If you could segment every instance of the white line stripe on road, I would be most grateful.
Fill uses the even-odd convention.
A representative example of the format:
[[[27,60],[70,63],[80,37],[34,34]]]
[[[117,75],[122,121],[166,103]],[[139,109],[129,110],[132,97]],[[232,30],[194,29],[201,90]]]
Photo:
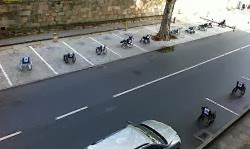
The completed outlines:
[[[31,46],[28,47],[42,60],[49,68],[50,68],[53,73],[57,75],[58,73],[48,64],[36,50]]]
[[[90,39],[103,46],[105,45],[103,44],[92,37],[89,37]],[[107,49],[116,55],[120,57],[122,57],[122,56],[112,50],[106,46]]]
[[[62,43],[65,45],[75,53],[77,54],[87,62],[91,65],[94,66],[94,64],[89,60],[78,52],[73,48],[65,42],[63,41]]]
[[[8,135],[0,138],[0,142],[7,139],[18,135],[22,133],[23,132],[19,131],[18,132],[11,134]]]
[[[13,85],[9,78],[7,74],[3,68],[1,64],[0,63],[0,68],[3,73],[5,77],[8,82],[9,85],[12,86],[13,86]]]
[[[234,50],[218,56],[202,62],[198,64],[188,67],[176,72],[162,77],[149,82],[138,86],[124,91],[120,93],[113,95],[113,98],[115,98],[125,94],[141,88],[157,82],[164,79],[168,78],[181,73],[186,71],[197,67],[212,61],[225,56],[232,53],[236,52],[250,46],[250,45],[246,46],[245,46]]]
[[[234,114],[238,116],[238,115],[240,115],[235,112],[229,109],[214,101],[208,98],[205,99],[216,105]]]
[[[149,52],[148,51],[141,47],[137,45],[133,44],[134,46],[145,52]],[[123,38],[114,33],[112,33],[113,35],[121,39],[123,39]]]
[[[241,77],[244,79],[248,81],[250,81],[250,79],[245,77]]]
[[[58,120],[64,118],[68,116],[79,112],[88,108],[86,105],[85,107],[83,107],[79,109],[73,111],[63,115],[55,118],[55,120]]]

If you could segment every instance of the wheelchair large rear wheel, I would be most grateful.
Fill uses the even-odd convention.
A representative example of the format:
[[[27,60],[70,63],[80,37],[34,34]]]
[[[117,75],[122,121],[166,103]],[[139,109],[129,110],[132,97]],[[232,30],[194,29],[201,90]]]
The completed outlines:
[[[76,59],[75,55],[72,59],[72,60],[73,65],[76,61]]]
[[[244,88],[241,92],[241,96],[243,96],[245,94],[245,90]]]
[[[234,95],[236,93],[237,89],[236,87],[232,90],[231,94]]]
[[[96,54],[99,55],[101,54],[101,49],[97,48],[96,49]]]
[[[64,59],[63,57],[65,63],[68,64],[69,62],[67,55],[64,55]]]

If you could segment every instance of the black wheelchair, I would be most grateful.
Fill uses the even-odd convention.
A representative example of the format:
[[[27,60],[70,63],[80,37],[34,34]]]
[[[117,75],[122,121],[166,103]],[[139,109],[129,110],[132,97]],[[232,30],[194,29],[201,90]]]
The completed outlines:
[[[103,47],[102,45],[96,48],[96,54],[99,55],[106,55],[107,53],[107,49],[105,45]]]
[[[205,27],[209,28],[213,28],[213,24],[211,22],[203,24]]]
[[[176,28],[178,29],[174,29],[170,31],[170,34],[175,35],[180,35],[180,32],[182,28]]]
[[[132,48],[133,46],[133,40],[134,40],[133,36],[129,36],[128,39],[124,39],[120,42],[121,46],[121,47],[126,48]]]
[[[190,27],[184,31],[186,31],[186,32],[190,34],[194,34],[195,32],[195,28],[197,27]]]
[[[213,112],[207,107],[201,107],[202,112],[200,116],[198,118],[198,122],[199,122],[203,124],[203,126],[207,127],[211,125],[215,120],[216,116],[216,112],[215,111]]]
[[[224,20],[220,22],[219,21],[218,26],[222,27],[226,27],[226,20]]]
[[[25,69],[29,71],[33,70],[32,69],[32,61],[30,57],[26,56],[24,57],[22,57],[20,62],[20,66],[19,66],[21,71],[23,71]]]
[[[233,91],[232,89],[232,95],[236,94],[237,90],[240,90],[240,96],[243,96],[245,94],[246,88],[245,84],[243,82],[237,81],[236,86],[237,87],[234,87]]]
[[[140,40],[140,43],[147,44],[151,43],[150,42],[151,35],[145,35],[147,36],[143,36]]]
[[[204,24],[200,25],[197,27],[198,30],[203,31],[207,31],[207,26]]]
[[[76,61],[76,57],[74,53],[75,52],[71,53],[68,53],[63,55],[63,59],[66,64],[70,63],[70,61],[74,64]]]

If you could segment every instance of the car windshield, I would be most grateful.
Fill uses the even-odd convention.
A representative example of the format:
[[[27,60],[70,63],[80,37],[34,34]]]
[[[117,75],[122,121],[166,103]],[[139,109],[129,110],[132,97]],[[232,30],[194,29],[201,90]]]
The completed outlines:
[[[158,132],[151,128],[146,125],[142,124],[141,124],[134,126],[138,128],[146,135],[156,144],[168,144],[168,143],[165,138],[158,133]]]

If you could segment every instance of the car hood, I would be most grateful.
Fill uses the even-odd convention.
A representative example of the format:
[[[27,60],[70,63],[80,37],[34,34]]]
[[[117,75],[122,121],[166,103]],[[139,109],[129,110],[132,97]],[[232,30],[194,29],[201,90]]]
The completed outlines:
[[[128,125],[127,127],[115,133],[100,141],[93,145],[88,146],[87,149],[126,149],[132,149],[137,147],[143,144],[148,143],[152,143],[152,140],[146,136],[143,132],[141,132],[138,128],[131,125]]]
[[[180,138],[175,130],[173,129],[169,126],[163,123],[153,120],[149,120],[142,122],[142,124],[146,125],[155,130],[156,131],[166,139],[168,143],[175,142],[181,142]]]

